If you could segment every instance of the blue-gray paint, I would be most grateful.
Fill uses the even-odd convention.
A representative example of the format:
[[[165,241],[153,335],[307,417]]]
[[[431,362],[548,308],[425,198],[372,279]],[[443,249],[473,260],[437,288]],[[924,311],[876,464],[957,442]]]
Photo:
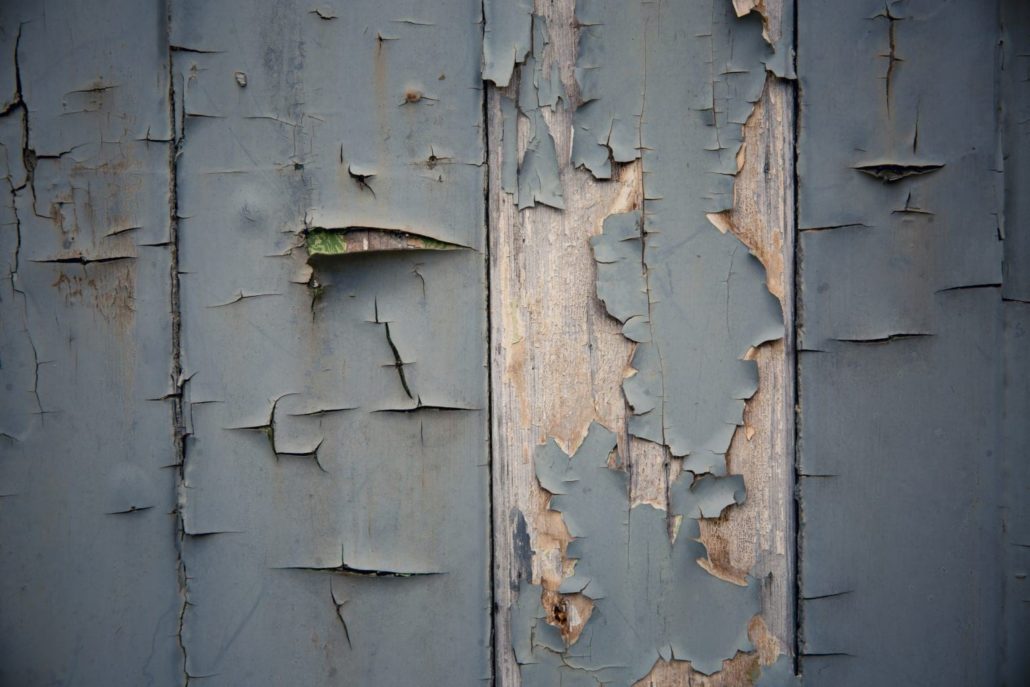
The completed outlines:
[[[565,208],[556,149],[553,137],[541,110],[542,106],[555,107],[557,95],[553,83],[542,75],[542,56],[548,40],[545,20],[535,14],[532,18],[533,30],[532,51],[527,55],[524,66],[519,69],[518,96],[517,101],[518,111],[528,119],[529,130],[527,146],[518,168],[518,186],[516,197],[519,210],[533,207],[538,203],[560,210]],[[518,157],[505,155],[505,164],[513,164]],[[540,95],[540,86],[544,86],[545,96]]]
[[[1026,512],[1026,429],[1010,420],[1026,404],[1026,385],[1021,304],[1002,299],[1025,282],[1025,215],[1021,210],[1022,132],[1000,126],[999,116],[1026,100],[1026,80],[998,69],[1004,52],[1006,70],[1014,66],[1011,45],[1000,46],[998,2],[802,2],[798,5],[799,136],[798,140],[799,322],[800,665],[806,685],[931,684],[935,685],[1024,684],[1027,674],[1018,657],[1025,652],[1026,612],[1018,574],[1022,561],[1014,544]],[[1007,1],[1008,35],[1027,35],[1026,13]]]
[[[638,371],[623,384],[633,414],[628,421],[631,434],[668,447],[673,456],[685,457],[684,467],[695,473],[725,473],[725,453],[742,418],[744,401],[757,391],[757,364],[744,358],[750,348],[783,336],[780,303],[767,291],[763,266],[733,234],[720,232],[704,215],[729,210],[743,126],[762,90],[766,76],[761,60],[770,50],[761,37],[758,17],[736,18],[729,4],[716,1],[661,7],[620,3],[612,7],[591,2],[586,6],[588,30],[581,38],[579,65],[591,100],[577,114],[578,127],[596,130],[595,113],[603,111],[605,124],[625,139],[634,125],[643,156],[644,211],[608,217],[602,234],[593,240],[598,270],[598,294],[612,315],[624,323],[626,337],[638,342],[631,365]],[[649,83],[636,100],[629,98],[626,83]],[[610,145],[612,162],[625,161],[624,146]],[[633,51],[639,36],[642,53]],[[630,64],[637,74],[623,74]]]
[[[574,106],[554,64],[542,67],[550,29],[527,1],[269,3],[99,0],[85,4],[10,2],[0,12],[0,261],[0,682],[15,684],[470,684],[491,679],[487,460],[483,88],[518,83],[517,100],[504,99],[504,187],[521,209],[564,206],[557,152],[542,109]],[[1021,1],[799,1],[799,175],[800,667],[806,684],[1023,684],[1028,676],[1027,345],[1030,327],[1026,193],[1030,17]],[[726,475],[723,457],[757,379],[746,350],[781,335],[780,313],[757,262],[733,235],[720,233],[704,215],[729,209],[742,127],[768,76],[792,77],[793,4],[786,3],[782,35],[767,47],[757,15],[735,18],[730,2],[635,3],[580,0],[572,163],[601,180],[638,158],[644,169],[644,207],[608,218],[594,243],[598,296],[637,347],[626,389],[632,434],[666,446],[689,470],[670,485],[670,514],[684,518],[673,543],[670,516],[649,506],[630,508],[625,473],[607,466],[615,438],[597,425],[571,460],[550,442],[537,455],[538,477],[572,532],[575,573],[560,589],[592,598],[595,611],[572,647],[546,620],[539,589],[524,581],[513,616],[514,650],[527,684],[629,684],[661,658],[686,660],[707,673],[747,645],[747,621],[758,611],[756,581],[739,588],[702,570],[697,522],[744,501],[742,479]],[[307,256],[304,241],[317,228],[425,237],[460,249]],[[760,685],[796,685],[791,658],[782,657],[758,677]],[[524,517],[515,515],[519,565],[528,574],[530,551]],[[518,164],[517,118],[528,118],[530,145]]]
[[[0,420],[0,682],[19,685],[346,684],[472,684],[491,678],[486,367],[484,168],[479,3],[253,3],[172,1],[171,6],[107,1],[5,5],[0,23],[0,167],[8,187],[1,210],[4,277],[0,285],[2,413]],[[423,238],[460,248],[308,257],[304,242],[317,227]]]
[[[532,0],[485,0],[482,5],[484,22],[483,37],[483,62],[482,79],[493,83],[499,87],[507,87],[512,77],[515,66],[523,63],[532,47]]]
[[[0,683],[7,685],[178,685],[184,681],[176,635],[181,604],[176,570],[175,451],[172,416],[172,318],[169,308],[172,256],[169,240],[169,149],[168,64],[163,7],[159,4],[113,0],[84,7],[73,3],[7,2],[0,10],[0,100],[0,164],[5,182],[0,205],[1,261],[0,300]]]
[[[209,684],[473,684],[491,676],[487,500],[484,180],[478,3],[459,0],[443,3],[338,2],[313,14],[305,3],[174,2],[171,20],[176,94],[184,114],[177,171],[183,334],[184,403],[190,424],[181,497],[187,599],[182,625],[187,673]],[[366,252],[307,256],[304,235],[317,227],[402,232],[464,247],[457,250]],[[246,87],[234,80],[234,72],[246,72]]]
[[[1004,257],[1002,290],[1004,321],[1004,389],[1002,399],[1002,531],[1004,649],[1000,672],[1003,685],[1014,687],[1030,680],[1030,612],[1030,439],[1027,420],[1030,415],[1030,243],[1030,203],[1026,190],[1030,181],[1030,21],[1030,4],[1016,0],[1003,0],[1001,17],[1002,161],[1005,176],[1004,201]]]
[[[644,76],[646,60],[645,15],[646,7],[641,3],[616,0],[580,0],[576,5],[576,18],[580,28],[575,72],[581,101],[574,118],[573,165],[585,167],[598,179],[610,179],[612,161],[622,163],[639,159],[641,143],[640,125],[646,84]]]
[[[698,515],[718,518],[724,507],[734,502],[733,492],[740,482],[724,483],[713,477],[696,492],[684,491],[684,517],[674,541],[670,543],[670,522],[666,513],[647,504],[630,508],[628,472],[609,467],[609,458],[616,446],[615,434],[594,423],[579,449],[570,458],[552,441],[538,450],[535,459],[539,484],[552,494],[549,507],[560,513],[573,539],[566,554],[575,561],[575,574],[564,580],[559,590],[563,594],[581,593],[593,601],[593,610],[577,641],[566,647],[558,629],[548,624],[540,606],[541,588],[523,582],[512,617],[513,644],[524,686],[604,683],[627,686],[644,677],[659,659],[689,661],[697,671],[710,674],[722,669],[722,661],[752,648],[747,635],[748,623],[760,609],[757,583],[749,578],[745,587],[716,578],[696,563],[708,554],[699,540]]]

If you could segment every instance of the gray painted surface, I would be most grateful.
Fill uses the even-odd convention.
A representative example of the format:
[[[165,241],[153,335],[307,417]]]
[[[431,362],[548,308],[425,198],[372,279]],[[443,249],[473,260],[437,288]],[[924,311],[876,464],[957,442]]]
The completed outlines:
[[[483,3],[484,28],[483,33],[483,59],[482,78],[502,88],[510,83],[515,65],[524,63],[527,54],[532,48],[532,0],[488,0]]]
[[[477,4],[458,1],[443,3],[338,3],[313,12],[305,3],[174,2],[171,33],[181,152],[177,166],[185,417],[189,422],[181,500],[185,535],[183,554],[188,604],[182,621],[187,673],[210,684],[472,684],[490,677],[487,492],[483,160]],[[307,257],[303,237],[313,230],[403,233],[465,247],[454,250],[361,250]],[[258,30],[256,38],[238,22],[242,15]]]
[[[624,322],[627,337],[637,342],[632,365],[638,372],[626,380],[624,389],[633,413],[628,430],[637,437],[667,446],[674,457],[684,457],[683,468],[694,473],[725,473],[725,455],[734,432],[743,422],[744,401],[757,390],[758,375],[755,361],[743,360],[749,349],[784,335],[779,302],[766,290],[764,268],[735,235],[720,231],[705,215],[732,209],[732,192],[742,128],[766,81],[762,59],[770,50],[761,37],[759,17],[736,18],[730,4],[716,1],[674,5],[669,7],[588,4],[587,31],[581,38],[578,73],[590,75],[582,89],[591,100],[576,114],[580,138],[607,128],[612,161],[632,160],[631,149],[643,156],[643,213],[608,218],[604,234],[594,240],[598,268],[598,293],[614,317]],[[609,176],[608,160],[587,166],[598,176]],[[627,96],[627,83],[642,84],[636,99]],[[641,58],[635,63],[634,44],[640,43]]]
[[[1026,517],[1026,437],[1025,418],[1026,378],[1023,304],[1002,300],[1025,282],[1025,214],[1019,211],[1025,191],[1012,184],[1024,175],[1025,128],[999,127],[999,101],[1016,106],[1026,99],[1025,67],[998,90],[999,8],[995,2],[802,2],[798,5],[799,140],[799,280],[800,664],[807,685],[925,684],[930,685],[1025,684],[1026,612],[1019,542]],[[1007,31],[1023,40],[1030,26],[1022,9]]]
[[[1000,390],[996,348],[979,345],[983,340],[1000,342],[1001,310],[996,288],[951,291],[934,297],[936,325],[933,335],[876,343],[835,342],[824,351],[801,353],[802,452],[800,457],[802,670],[808,685],[843,685],[888,682],[903,674],[925,675],[932,684],[994,684],[999,636],[998,476],[997,395]]]
[[[475,2],[322,5],[174,2],[168,7],[133,2],[6,6],[3,11],[3,172],[10,188],[3,206],[2,350],[3,402],[0,520],[1,681],[5,684],[172,685],[195,681],[207,684],[474,684],[491,677],[485,308],[484,166],[479,8]],[[309,257],[304,247],[316,230],[363,239],[345,254]]]
[[[172,417],[172,318],[169,310],[172,256],[169,244],[169,147],[168,68],[163,9],[158,4],[111,0],[87,8],[71,3],[10,2],[2,8],[2,163],[6,186],[2,207],[3,280],[0,291],[0,561],[0,683],[7,685],[176,685],[183,681],[176,635],[181,605],[176,573],[175,452]]]
[[[1012,687],[1025,683],[1030,675],[1030,600],[1030,517],[1027,512],[1030,499],[1030,441],[1027,429],[1027,419],[1030,415],[1030,367],[1026,355],[1030,347],[1030,303],[1019,301],[1006,301],[1003,305],[1004,315],[1006,367],[1005,376],[1003,435],[1004,441],[1002,479],[1003,572],[1005,581],[1003,603],[1004,625],[1004,650],[1001,674],[1003,683]]]
[[[544,19],[535,15],[531,17],[533,28],[533,39],[532,52],[525,56],[525,63],[519,72],[525,75],[520,79],[517,105],[519,112],[527,118],[531,132],[526,150],[518,170],[518,182],[517,197],[519,210],[534,206],[539,203],[558,209],[564,209],[555,143],[540,109],[541,106],[554,106],[557,95],[550,79],[543,79],[535,54],[542,54],[547,42],[547,31]]]
[[[574,165],[586,167],[596,178],[610,179],[612,162],[625,163],[639,158],[641,144],[640,131],[645,85],[643,77],[645,68],[645,8],[639,3],[614,0],[582,0],[576,4],[576,17],[582,27],[579,37],[576,66],[576,78],[582,103],[575,113],[575,133],[572,156]]]
[[[1004,652],[1000,673],[1003,684],[1014,687],[1030,680],[1030,569],[1030,403],[1030,227],[1030,122],[1030,4],[1016,0],[1003,0],[1001,4],[1002,43],[1001,66],[1002,158],[1005,182],[1004,229],[1004,275],[1002,287],[1004,323],[1004,379],[1002,427],[1002,556],[1004,580],[1003,614]]]

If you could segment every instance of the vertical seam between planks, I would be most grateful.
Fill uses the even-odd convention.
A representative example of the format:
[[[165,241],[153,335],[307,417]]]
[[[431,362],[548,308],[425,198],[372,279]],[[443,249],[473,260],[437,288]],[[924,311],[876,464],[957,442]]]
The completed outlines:
[[[790,327],[792,339],[789,354],[789,360],[792,367],[793,384],[791,404],[793,423],[793,459],[792,482],[789,486],[793,499],[793,553],[792,570],[787,572],[793,576],[793,655],[794,673],[800,676],[802,667],[800,654],[802,625],[801,590],[801,557],[802,553],[801,524],[802,509],[800,487],[801,417],[799,336],[800,306],[800,251],[799,230],[800,202],[799,151],[801,96],[801,84],[798,70],[799,20],[800,3],[796,0],[787,0],[793,3],[792,30],[792,57],[795,79],[791,91],[793,115],[792,130],[792,201],[793,215],[790,228],[791,236],[791,259],[792,301]]]
[[[180,594],[182,598],[177,625],[177,642],[181,658],[185,685],[189,685],[190,679],[187,662],[187,653],[183,638],[183,628],[188,601],[187,588],[187,577],[183,555],[185,525],[182,511],[185,482],[186,434],[184,414],[181,345],[181,305],[179,271],[179,261],[177,164],[181,142],[176,113],[176,102],[174,56],[172,45],[172,0],[166,0],[165,31],[168,66],[168,102],[170,135],[169,148],[169,197],[170,305],[172,358],[171,381],[173,388],[171,396],[172,404],[174,453],[177,465],[175,490],[176,512],[175,544],[177,559],[177,574]]]
[[[487,385],[486,442],[488,493],[487,512],[488,525],[487,529],[489,601],[488,610],[490,627],[489,636],[489,685],[495,685],[500,673],[497,663],[498,655],[496,647],[497,625],[499,612],[496,601],[497,563],[495,535],[495,524],[494,447],[493,426],[494,422],[493,365],[493,336],[491,278],[493,255],[491,248],[492,231],[491,220],[491,163],[490,159],[489,96],[491,86],[481,76],[481,140],[483,144],[484,171],[482,180],[484,204],[483,208],[485,260],[484,265],[486,346],[485,351],[485,368]],[[481,43],[480,54],[485,40],[486,19],[485,0],[479,2]]]

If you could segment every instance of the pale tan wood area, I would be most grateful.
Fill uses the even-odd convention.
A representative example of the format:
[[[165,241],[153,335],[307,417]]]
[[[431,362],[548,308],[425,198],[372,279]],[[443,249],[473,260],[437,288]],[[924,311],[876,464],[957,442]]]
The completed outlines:
[[[642,194],[640,161],[616,167],[612,181],[597,181],[587,171],[571,168],[572,109],[579,99],[573,72],[576,50],[574,0],[537,1],[535,11],[547,19],[551,42],[542,55],[545,74],[556,61],[569,103],[542,110],[557,147],[565,210],[539,206],[519,211],[501,184],[503,154],[500,95],[515,97],[517,86],[488,90],[491,332],[496,685],[519,685],[518,667],[511,650],[508,612],[521,576],[555,590],[568,567],[563,555],[568,536],[558,514],[547,511],[547,496],[534,477],[533,452],[541,444],[553,438],[567,453],[577,449],[593,420],[618,434],[619,453],[631,473],[631,501],[667,508],[667,481],[679,468],[662,447],[626,435],[627,408],[621,387],[634,347],[596,298],[594,261],[588,238],[601,232],[604,217],[639,207]],[[793,344],[789,337],[751,351],[759,366],[760,387],[745,409],[745,425],[735,433],[728,457],[729,471],[745,476],[747,503],[728,509],[722,518],[701,521],[702,537],[709,550],[708,570],[729,580],[749,574],[762,581],[763,611],[749,628],[757,651],[728,661],[724,670],[707,678],[681,662],[659,664],[639,685],[667,686],[752,684],[759,664],[769,664],[793,644],[793,439],[794,433]],[[734,196],[735,211],[711,218],[716,228],[736,234],[766,266],[770,291],[780,298],[788,324],[793,318],[793,86],[769,76],[764,93],[747,124]],[[589,600],[576,598],[566,603],[561,618],[568,636],[575,636],[589,616]],[[517,536],[520,518],[525,518],[532,551],[531,570],[521,570]],[[764,3],[768,34],[775,39],[779,32],[780,6],[776,0]],[[525,122],[520,122],[518,148],[520,158],[527,144]]]

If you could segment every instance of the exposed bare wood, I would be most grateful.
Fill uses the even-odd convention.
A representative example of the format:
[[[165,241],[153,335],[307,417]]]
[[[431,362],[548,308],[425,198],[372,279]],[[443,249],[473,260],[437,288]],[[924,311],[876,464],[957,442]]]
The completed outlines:
[[[723,662],[723,669],[712,675],[708,676],[693,671],[683,662],[673,662],[659,661],[649,675],[636,683],[633,687],[735,687],[754,684],[761,667],[773,663],[780,652],[780,643],[769,631],[761,617],[755,617],[749,627],[749,636],[756,650],[748,653],[739,653],[733,658]]]
[[[518,685],[518,670],[511,651],[507,614],[519,578],[528,575],[548,589],[556,589],[562,577],[567,532],[558,514],[547,511],[547,495],[536,482],[532,460],[535,448],[552,437],[568,453],[578,447],[594,419],[620,435],[620,448],[625,446],[625,403],[620,386],[632,353],[631,343],[622,336],[619,324],[607,315],[595,294],[593,260],[588,237],[600,233],[605,216],[638,207],[641,193],[639,164],[624,166],[614,182],[597,182],[588,173],[570,169],[572,110],[563,105],[543,112],[556,144],[566,208],[563,212],[540,206],[519,212],[511,196],[501,190],[502,157],[500,91],[491,88],[488,99],[490,171],[491,339],[493,406],[494,521],[497,684]],[[574,77],[575,37],[572,1],[541,4],[536,10],[549,19],[551,42],[543,56],[545,70],[557,61],[565,93],[574,99],[577,90]],[[527,523],[532,551],[532,570],[523,570],[513,553],[519,512]],[[587,603],[566,618],[574,635],[588,618]],[[519,154],[523,153],[528,140],[520,135]],[[502,91],[514,97],[516,85]]]
[[[794,425],[794,352],[793,327],[788,324],[785,339],[763,345],[753,352],[759,368],[759,391],[745,404],[744,426],[735,433],[728,455],[729,472],[743,474],[748,494],[745,504],[727,510],[718,521],[701,521],[702,535],[715,566],[746,572],[763,581],[763,617],[770,634],[781,641],[781,653],[789,650],[794,634],[794,525],[793,521]],[[728,218],[731,230],[766,267],[768,288],[782,303],[785,323],[793,323],[794,225],[793,191],[794,181],[794,130],[793,85],[769,76],[764,93],[744,128],[744,145],[739,156],[740,168],[734,188],[734,209]],[[764,16],[766,36],[773,41],[780,39],[784,0],[769,0],[755,3]]]

